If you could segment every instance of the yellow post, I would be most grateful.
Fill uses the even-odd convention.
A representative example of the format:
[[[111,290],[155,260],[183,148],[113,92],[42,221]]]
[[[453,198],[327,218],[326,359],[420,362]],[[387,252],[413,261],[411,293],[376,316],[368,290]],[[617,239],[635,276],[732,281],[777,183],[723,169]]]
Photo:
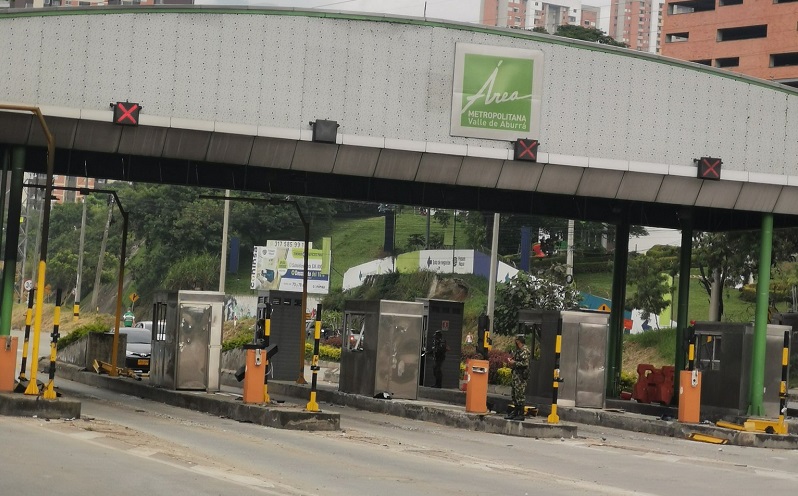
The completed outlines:
[[[321,316],[322,308],[321,304],[318,304],[316,314],[314,336],[314,351],[311,366],[312,376],[310,398],[306,408],[307,411],[318,412],[319,408],[316,398],[317,394],[317,376],[320,369],[319,364],[320,331],[321,327]]]
[[[44,286],[46,267],[46,262],[41,259],[38,266],[36,292],[36,300],[33,333],[34,331],[33,342],[30,381],[24,393],[27,395],[39,395],[40,393],[37,382],[38,362],[38,357],[42,316]]]
[[[51,339],[49,378],[47,385],[43,394],[43,399],[53,400],[57,398],[57,396],[54,390],[54,379],[56,366],[57,342],[60,336],[58,330],[59,330],[61,307],[61,289],[59,288],[56,293],[56,303],[54,313],[54,326]]]
[[[560,371],[560,361],[562,332],[562,319],[559,319],[555,344],[555,359],[553,375],[553,382],[552,403],[551,412],[547,419],[549,424],[558,424],[560,419],[557,413],[557,405],[559,384],[562,380],[559,375]]]

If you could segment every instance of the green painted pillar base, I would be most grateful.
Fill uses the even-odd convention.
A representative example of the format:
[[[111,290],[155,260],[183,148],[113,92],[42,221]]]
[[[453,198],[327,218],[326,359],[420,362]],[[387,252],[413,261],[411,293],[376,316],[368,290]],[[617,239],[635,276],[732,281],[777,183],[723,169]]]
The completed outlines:
[[[606,394],[608,398],[617,396],[619,392],[620,378],[622,366],[622,349],[624,326],[624,315],[628,258],[629,237],[630,225],[626,222],[621,222],[616,226],[615,251],[613,265],[613,275],[609,331],[606,384]]]
[[[751,371],[748,414],[752,416],[763,416],[764,377],[766,353],[767,326],[768,322],[767,317],[768,311],[773,232],[773,217],[771,213],[763,214],[760,241],[759,268],[757,282],[753,345],[751,361]]]
[[[4,258],[4,269],[2,280],[2,296],[0,300],[0,335],[10,335],[13,306],[15,280],[19,237],[21,208],[25,162],[25,147],[14,147],[12,151],[12,173],[8,198],[8,218],[6,232],[6,240]]]

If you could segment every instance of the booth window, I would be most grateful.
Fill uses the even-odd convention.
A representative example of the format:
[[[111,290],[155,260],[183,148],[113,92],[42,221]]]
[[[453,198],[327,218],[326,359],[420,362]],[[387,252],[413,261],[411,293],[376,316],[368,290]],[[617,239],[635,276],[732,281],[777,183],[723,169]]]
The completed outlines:
[[[363,344],[365,336],[365,330],[366,314],[352,313],[346,312],[344,320],[344,332],[342,346],[345,349],[349,351],[359,351],[363,350]]]
[[[699,371],[716,370],[720,370],[721,363],[720,360],[722,339],[720,335],[709,335],[703,334],[698,336],[697,335],[696,366]]]
[[[525,322],[519,323],[517,334],[524,334],[526,341],[526,345],[529,349],[531,353],[530,358],[534,360],[540,359],[541,355],[541,348],[540,344],[541,338],[541,324]]]

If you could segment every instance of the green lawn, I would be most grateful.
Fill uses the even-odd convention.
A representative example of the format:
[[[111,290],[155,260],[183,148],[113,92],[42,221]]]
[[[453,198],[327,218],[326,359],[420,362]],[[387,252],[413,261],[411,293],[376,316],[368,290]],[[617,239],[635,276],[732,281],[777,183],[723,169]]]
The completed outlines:
[[[724,321],[735,322],[747,322],[753,320],[754,314],[754,304],[740,300],[737,290],[726,288],[723,295],[724,307]],[[611,298],[612,273],[590,273],[575,275],[575,281],[579,290],[604,298]],[[704,321],[708,319],[709,297],[695,276],[691,277],[690,290],[690,295],[688,307],[688,320]],[[678,290],[674,294],[674,306],[678,301]],[[678,287],[678,277],[673,283]],[[627,285],[627,293],[632,289]],[[674,312],[674,321],[676,318],[676,312]]]

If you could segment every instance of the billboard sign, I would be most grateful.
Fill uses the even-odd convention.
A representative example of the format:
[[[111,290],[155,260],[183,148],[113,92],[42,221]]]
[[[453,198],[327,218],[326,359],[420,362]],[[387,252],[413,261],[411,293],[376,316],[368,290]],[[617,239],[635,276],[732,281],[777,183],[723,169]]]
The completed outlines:
[[[253,257],[250,288],[254,290],[276,290],[302,292],[303,288],[304,256],[304,241],[295,241],[269,240],[265,246],[254,246],[253,251]],[[322,249],[313,249],[312,242],[308,253],[308,293],[315,294],[327,294],[329,290],[330,268],[331,263],[330,238],[323,238]]]
[[[469,137],[514,141],[520,138],[538,138],[539,133],[543,64],[543,51],[535,50],[456,43],[451,122],[451,135]]]

